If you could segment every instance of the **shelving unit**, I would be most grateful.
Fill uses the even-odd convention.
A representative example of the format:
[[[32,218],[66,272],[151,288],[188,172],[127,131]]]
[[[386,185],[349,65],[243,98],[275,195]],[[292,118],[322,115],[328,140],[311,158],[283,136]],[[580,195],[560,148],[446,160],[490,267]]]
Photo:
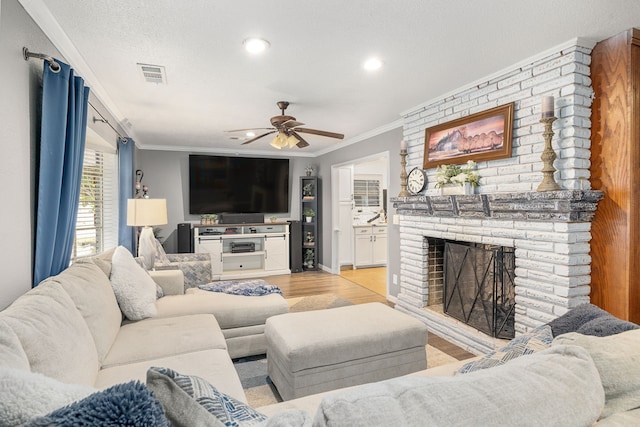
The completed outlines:
[[[199,225],[194,227],[194,248],[196,253],[211,253],[212,280],[247,278],[290,273],[289,262],[289,224],[252,224]]]
[[[302,176],[300,179],[302,227],[302,246],[300,249],[302,253],[303,270],[318,270],[321,239],[320,229],[321,221],[320,201],[321,187],[320,189],[321,181],[317,176]],[[303,212],[307,210],[312,210],[315,214],[308,223]]]

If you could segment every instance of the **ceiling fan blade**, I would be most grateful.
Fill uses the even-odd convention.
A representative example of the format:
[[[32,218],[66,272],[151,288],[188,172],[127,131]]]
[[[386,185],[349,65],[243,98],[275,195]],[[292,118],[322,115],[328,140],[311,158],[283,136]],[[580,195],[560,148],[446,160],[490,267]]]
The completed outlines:
[[[290,129],[297,126],[301,126],[305,124],[304,123],[296,121],[297,120],[291,119],[286,121],[281,125],[288,129]]]
[[[292,130],[290,132],[299,142],[295,145],[299,148],[303,148],[309,146],[309,143],[304,139],[296,132]]]
[[[312,129],[304,128],[295,128],[296,132],[306,133],[311,134],[322,136],[339,139],[344,139],[344,135],[342,134],[324,131]]]
[[[265,133],[248,140],[242,143],[242,145],[248,144],[257,140],[263,137],[276,132],[276,130],[271,130],[273,131],[267,132]]]
[[[223,131],[227,133],[240,132],[256,130],[273,130],[273,128],[248,128],[247,129],[243,129],[227,130]]]

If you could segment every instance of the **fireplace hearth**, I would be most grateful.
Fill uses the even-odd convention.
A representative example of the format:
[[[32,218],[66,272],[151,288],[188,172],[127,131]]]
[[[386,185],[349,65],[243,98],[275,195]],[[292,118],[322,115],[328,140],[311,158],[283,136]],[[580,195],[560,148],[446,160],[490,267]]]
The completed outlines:
[[[578,304],[589,302],[590,280],[590,222],[604,193],[594,190],[564,190],[560,191],[482,194],[458,196],[414,196],[391,199],[399,217],[400,233],[400,277],[396,308],[423,320],[432,332],[476,354],[485,353],[503,345],[505,333],[509,336],[525,333],[561,315]],[[499,273],[496,284],[488,285],[483,291],[476,288],[491,274],[482,270],[468,272],[458,270],[453,274],[473,276],[475,291],[463,299],[455,284],[446,298],[444,287],[444,241],[474,243],[476,247],[506,247],[496,263],[509,267],[506,272]],[[496,306],[489,308],[481,294],[496,300]],[[475,250],[466,245],[467,257]],[[450,265],[465,265],[460,260]],[[495,289],[503,294],[490,295]],[[514,287],[505,291],[507,285]]]
[[[501,246],[446,241],[444,254],[444,298],[443,305],[444,313],[457,319],[495,338],[510,339],[515,337],[514,321],[515,309],[515,253],[513,249]]]

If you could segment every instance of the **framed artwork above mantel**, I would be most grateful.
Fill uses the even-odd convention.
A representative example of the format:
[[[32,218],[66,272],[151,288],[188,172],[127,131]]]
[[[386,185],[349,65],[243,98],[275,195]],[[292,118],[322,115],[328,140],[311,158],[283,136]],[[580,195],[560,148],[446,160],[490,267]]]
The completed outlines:
[[[470,160],[477,162],[511,157],[514,103],[510,103],[448,122],[427,128],[425,133],[423,169],[433,168],[443,164],[462,164]]]

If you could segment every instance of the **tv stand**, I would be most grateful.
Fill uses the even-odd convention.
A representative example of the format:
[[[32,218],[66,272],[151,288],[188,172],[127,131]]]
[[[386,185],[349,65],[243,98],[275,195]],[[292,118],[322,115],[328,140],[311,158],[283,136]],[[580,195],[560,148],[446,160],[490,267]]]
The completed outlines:
[[[291,273],[289,262],[289,223],[253,223],[251,224],[233,224],[199,225],[194,226],[194,249],[196,253],[207,253],[211,254],[212,280],[250,278]]]

